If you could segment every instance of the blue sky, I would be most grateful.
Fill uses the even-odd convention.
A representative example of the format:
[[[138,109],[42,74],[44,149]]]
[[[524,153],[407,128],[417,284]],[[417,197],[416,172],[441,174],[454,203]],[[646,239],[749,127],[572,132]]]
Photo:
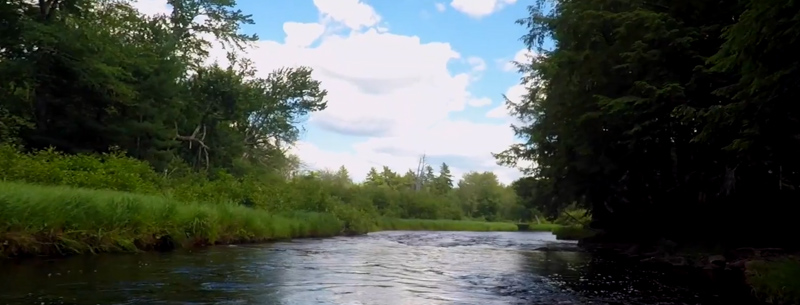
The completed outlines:
[[[502,182],[508,183],[519,176],[518,170],[497,166],[490,153],[499,151],[516,141],[509,126],[512,121],[504,110],[502,94],[517,99],[523,92],[517,72],[509,69],[508,61],[522,59],[524,46],[519,39],[527,30],[514,22],[526,15],[526,8],[533,0],[368,1],[348,0],[240,0],[238,5],[245,13],[252,14],[256,24],[244,27],[245,32],[258,34],[260,41],[245,55],[253,60],[262,76],[279,67],[303,65],[314,68],[314,76],[328,92],[329,109],[312,115],[304,125],[307,129],[293,151],[311,168],[319,169],[346,166],[355,180],[362,180],[370,166],[388,166],[399,173],[414,168],[419,155],[426,153],[434,168],[445,161],[457,176],[470,171],[494,171]],[[140,0],[139,6],[144,12],[160,12],[167,6],[163,0]],[[223,57],[220,50],[216,56]]]

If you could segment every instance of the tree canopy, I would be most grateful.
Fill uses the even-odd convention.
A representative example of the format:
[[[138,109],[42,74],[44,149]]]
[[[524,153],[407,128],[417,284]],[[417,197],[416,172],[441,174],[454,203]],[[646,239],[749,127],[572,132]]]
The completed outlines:
[[[235,2],[227,0],[169,0],[173,8],[170,15],[147,16],[138,11],[127,1],[66,0],[62,1],[9,1],[0,6],[3,24],[0,36],[0,95],[4,99],[0,109],[0,134],[4,139],[15,138],[18,143],[29,149],[52,147],[68,153],[92,153],[119,150],[150,163],[159,171],[166,170],[171,162],[181,161],[196,169],[242,172],[251,164],[260,164],[272,169],[289,163],[282,147],[297,140],[300,130],[296,123],[310,113],[326,108],[326,92],[311,76],[311,69],[305,67],[277,69],[260,78],[249,61],[237,57],[236,53],[257,37],[239,33],[240,25],[253,23],[249,16],[234,8]],[[209,64],[210,36],[226,44],[230,52],[228,65]]]
[[[575,203],[591,210],[594,227],[632,237],[665,237],[688,240],[712,237],[733,242],[764,239],[759,234],[790,229],[800,181],[800,142],[800,108],[793,106],[800,92],[798,62],[800,26],[796,17],[800,4],[792,1],[714,1],[650,0],[613,1],[541,0],[528,8],[528,16],[517,22],[529,30],[521,39],[535,55],[518,65],[528,92],[521,101],[507,100],[508,110],[522,122],[512,127],[523,142],[495,155],[501,163],[511,165],[525,159],[536,165],[528,170],[529,177],[514,183],[518,193],[551,214]],[[556,43],[547,49],[549,39]]]

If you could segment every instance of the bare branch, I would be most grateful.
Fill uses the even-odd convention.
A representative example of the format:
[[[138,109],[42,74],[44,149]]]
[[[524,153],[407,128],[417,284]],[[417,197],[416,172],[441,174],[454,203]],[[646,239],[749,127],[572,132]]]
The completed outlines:
[[[179,134],[177,123],[175,123],[175,139],[177,140],[184,141],[189,143],[189,149],[192,149],[192,144],[196,143],[201,147],[198,151],[198,158],[204,158],[206,170],[208,170],[210,166],[209,154],[208,152],[209,148],[204,142],[205,138],[207,134],[207,130],[206,125],[198,124],[190,136],[184,136]],[[198,132],[199,134],[202,127],[202,132],[198,139]]]

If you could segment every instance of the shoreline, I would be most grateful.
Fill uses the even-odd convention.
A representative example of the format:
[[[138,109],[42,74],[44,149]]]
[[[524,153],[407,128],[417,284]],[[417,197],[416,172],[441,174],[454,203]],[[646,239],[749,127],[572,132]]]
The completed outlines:
[[[74,255],[119,252],[166,251],[179,248],[255,243],[265,243],[298,238],[319,238],[354,235],[383,230],[517,231],[517,226],[512,223],[453,220],[396,219],[384,217],[366,218],[357,216],[337,215],[337,211],[323,212],[304,212],[296,211],[272,212],[230,203],[185,203],[166,197],[115,191],[87,189],[63,186],[47,186],[0,181],[0,215],[6,215],[0,222],[0,259],[14,257],[54,257]]]
[[[658,269],[686,280],[700,287],[707,287],[719,293],[728,293],[735,290],[734,297],[743,298],[743,304],[797,304],[800,299],[800,253],[789,252],[779,248],[762,248],[744,247],[722,251],[706,249],[689,249],[665,250],[662,245],[648,246],[632,243],[622,243],[580,240],[578,246],[581,250],[597,255],[611,258],[618,261],[641,265],[650,268]]]
[[[11,259],[45,259],[104,254],[157,252],[168,252],[180,249],[199,249],[217,246],[256,244],[266,244],[292,240],[363,236],[370,233],[400,231],[464,232],[514,232],[518,230],[502,230],[496,229],[476,230],[454,229],[450,230],[444,229],[414,228],[380,228],[366,232],[352,232],[342,231],[336,234],[326,234],[254,239],[229,239],[212,242],[200,239],[192,239],[182,242],[178,242],[172,237],[167,235],[145,239],[137,239],[132,242],[135,247],[107,246],[102,249],[94,248],[90,246],[84,251],[79,252],[74,249],[64,249],[67,251],[58,251],[65,248],[65,244],[31,235],[27,236],[8,232],[0,234],[0,260]],[[19,241],[38,244],[35,251],[26,251]],[[419,221],[415,219],[397,219],[401,221]],[[474,221],[452,221],[459,222],[471,223]]]

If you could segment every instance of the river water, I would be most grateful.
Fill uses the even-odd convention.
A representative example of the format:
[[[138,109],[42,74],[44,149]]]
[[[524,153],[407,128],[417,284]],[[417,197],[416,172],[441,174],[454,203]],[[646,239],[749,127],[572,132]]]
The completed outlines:
[[[46,260],[0,261],[0,304],[361,304],[390,305],[399,304],[645,304],[725,304],[721,300],[673,283],[658,273],[602,261],[585,253],[569,251],[536,251],[544,245],[569,247],[575,243],[556,241],[551,233],[518,232],[471,233],[467,232],[409,232],[396,231],[373,233],[365,236],[299,240],[269,244],[212,247],[198,250],[157,253],[83,256]]]

